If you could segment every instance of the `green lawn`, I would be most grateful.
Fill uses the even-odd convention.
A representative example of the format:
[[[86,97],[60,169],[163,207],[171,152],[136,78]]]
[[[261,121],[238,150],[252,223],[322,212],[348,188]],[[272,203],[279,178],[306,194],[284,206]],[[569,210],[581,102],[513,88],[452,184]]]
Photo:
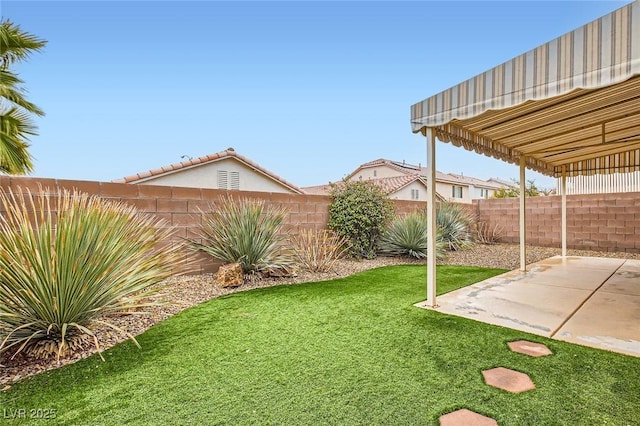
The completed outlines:
[[[21,422],[32,424],[229,424],[417,424],[436,424],[439,415],[464,407],[495,418],[502,425],[637,425],[640,418],[640,359],[568,344],[412,307],[425,297],[425,270],[423,266],[395,266],[369,271],[334,281],[267,288],[233,294],[195,307],[157,325],[139,337],[142,350],[127,342],[105,353],[106,363],[95,357],[23,381],[0,395],[1,423],[23,408],[27,417],[36,409],[56,409],[56,420],[38,423],[28,418]],[[514,395],[485,385],[480,370],[502,366],[529,373],[538,389]],[[445,292],[492,276],[502,271],[479,268],[444,266],[438,268],[439,292]],[[524,338],[547,344],[555,355],[534,359],[508,350],[507,342]]]

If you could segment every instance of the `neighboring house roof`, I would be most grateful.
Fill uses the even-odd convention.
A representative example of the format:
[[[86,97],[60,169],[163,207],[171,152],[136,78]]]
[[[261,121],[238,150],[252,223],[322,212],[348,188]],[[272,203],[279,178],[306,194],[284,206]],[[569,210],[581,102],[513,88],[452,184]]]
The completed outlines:
[[[494,181],[488,180],[483,180],[473,177],[469,177],[467,176],[454,174],[450,173],[449,175],[459,178],[462,181],[468,182],[468,183],[477,187],[492,189],[496,190],[504,188],[504,184],[501,184]]]
[[[369,162],[365,163],[358,167],[355,171],[348,175],[345,179],[348,180],[350,179],[358,173],[358,171],[364,168],[374,167],[384,165],[391,168],[406,174],[418,174],[420,171],[420,167],[411,165],[404,162],[398,162],[385,159],[379,159]]]
[[[416,181],[427,187],[427,183],[425,179],[419,175],[413,174],[415,175],[409,175],[380,178],[369,178],[367,180],[382,188],[386,193],[391,194],[398,191]],[[317,186],[305,187],[301,188],[308,194],[323,195],[328,195],[331,189],[331,185],[319,185]],[[445,199],[440,194],[436,194],[437,198],[443,200]]]
[[[502,180],[498,178],[491,178],[487,181],[498,183],[497,184],[501,185],[501,187],[505,188],[509,188],[509,187],[513,188],[517,188],[518,186],[516,183],[503,180]]]
[[[329,195],[331,189],[331,185],[316,185],[318,186],[314,186],[302,187],[301,190],[303,190],[305,194],[313,195]]]
[[[150,180],[165,175],[171,174],[183,170],[227,159],[233,159],[241,163],[259,173],[275,181],[296,193],[301,194],[305,192],[300,188],[245,157],[235,152],[233,148],[228,149],[217,153],[201,157],[190,159],[186,161],[143,172],[120,179],[113,180],[113,182],[120,183],[139,183]]]
[[[499,189],[505,186],[513,187],[513,183],[502,181],[497,182],[497,179],[483,180],[471,177],[449,173],[445,173],[436,171],[436,180],[465,186],[473,185],[479,187],[494,189]],[[383,165],[408,175],[419,175],[423,177],[427,175],[427,168],[420,165],[413,165],[408,163],[384,159],[378,159],[363,164],[345,178],[348,180],[352,178],[361,170],[366,168],[375,167]]]

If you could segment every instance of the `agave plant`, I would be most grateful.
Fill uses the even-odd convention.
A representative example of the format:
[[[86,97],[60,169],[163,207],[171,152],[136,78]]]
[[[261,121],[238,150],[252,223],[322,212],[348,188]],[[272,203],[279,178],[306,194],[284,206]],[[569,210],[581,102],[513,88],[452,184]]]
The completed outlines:
[[[447,202],[441,202],[437,208],[436,219],[437,227],[441,234],[441,239],[447,246],[449,250],[459,250],[471,244],[473,239],[470,231],[471,227],[475,220],[473,214],[464,206],[460,204]]]
[[[328,272],[338,259],[346,255],[349,247],[347,238],[338,235],[333,231],[324,229],[320,230],[303,229],[295,236],[291,238],[292,242],[295,262],[303,268],[311,272]]]
[[[283,228],[283,223],[286,216],[286,210],[266,207],[264,202],[243,198],[235,201],[231,196],[221,197],[219,204],[211,207],[210,212],[202,212],[205,220],[199,229],[201,242],[193,239],[189,240],[191,247],[196,250],[204,252],[226,263],[238,262],[242,267],[244,273],[253,273],[271,270],[288,270],[293,264],[291,256],[283,246],[288,237]]]
[[[137,344],[135,338],[124,330],[110,323],[106,315],[117,312],[127,314],[140,307],[149,306],[144,300],[151,292],[150,287],[168,277],[178,261],[177,246],[157,250],[158,244],[170,235],[171,229],[153,217],[139,214],[133,207],[76,192],[62,191],[55,193],[42,192],[35,194],[19,191],[0,192],[0,202],[4,212],[0,219],[0,352],[12,350],[14,356],[21,352],[42,357],[54,354],[58,357],[92,339],[100,352],[100,344],[94,330],[95,325],[107,326],[130,337]]]
[[[427,215],[423,212],[416,212],[405,216],[394,219],[388,229],[384,234],[380,242],[380,253],[385,255],[408,256],[420,259],[427,257]],[[436,238],[436,258],[441,259],[445,257],[445,244],[442,240],[440,229],[437,227]]]

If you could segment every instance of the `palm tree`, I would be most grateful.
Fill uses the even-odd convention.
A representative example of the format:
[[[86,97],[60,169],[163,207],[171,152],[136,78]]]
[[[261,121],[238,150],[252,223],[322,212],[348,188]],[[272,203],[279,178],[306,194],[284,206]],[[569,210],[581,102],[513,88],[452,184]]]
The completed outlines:
[[[28,151],[28,136],[37,134],[37,129],[32,119],[32,115],[43,116],[44,112],[34,104],[28,101],[25,96],[25,90],[20,86],[23,82],[18,76],[9,69],[12,64],[27,59],[32,52],[38,51],[45,46],[46,41],[23,31],[9,20],[0,22],[0,172],[12,174],[25,174],[33,169],[32,158]]]

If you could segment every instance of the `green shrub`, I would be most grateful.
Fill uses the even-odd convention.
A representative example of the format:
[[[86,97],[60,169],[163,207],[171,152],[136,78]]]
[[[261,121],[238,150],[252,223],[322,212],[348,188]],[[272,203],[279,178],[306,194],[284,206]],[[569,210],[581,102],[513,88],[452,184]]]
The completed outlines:
[[[244,273],[251,273],[264,272],[271,270],[288,270],[292,264],[292,259],[289,252],[283,246],[288,237],[283,228],[283,222],[287,213],[284,209],[268,208],[263,201],[252,200],[244,198],[235,201],[231,196],[221,197],[219,205],[211,206],[210,212],[203,212],[204,222],[199,228],[199,232],[202,242],[190,239],[190,245],[196,250],[204,252],[226,263],[238,262],[242,267]]]
[[[380,254],[395,256],[407,256],[419,259],[427,258],[427,217],[425,212],[416,212],[405,216],[394,219],[388,229],[384,234],[380,242]],[[446,245],[442,240],[441,232],[439,228],[436,231],[436,258],[441,259],[445,257],[445,249]]]
[[[295,262],[302,268],[311,272],[328,272],[336,261],[336,260],[344,256],[348,249],[348,242],[346,238],[339,236],[332,231],[328,230],[317,230],[303,229],[296,236],[292,237],[292,243]]]
[[[76,192],[42,193],[35,195],[9,191],[0,193],[0,202],[5,212],[0,219],[0,352],[11,350],[16,354],[23,352],[37,357],[60,356],[92,340],[100,351],[99,341],[91,329],[97,324],[105,325],[129,336],[137,344],[135,338],[122,329],[110,324],[104,316],[113,312],[129,313],[135,308],[151,305],[143,300],[152,292],[148,288],[168,277],[177,263],[178,245],[157,251],[158,244],[170,235],[172,230],[163,226],[163,222],[138,213],[133,207]]]
[[[445,202],[441,202],[437,207],[436,220],[437,226],[440,232],[442,241],[446,244],[449,250],[459,250],[472,243],[471,225],[476,221],[470,210],[463,205],[457,203]]]
[[[328,225],[331,230],[348,239],[350,244],[349,255],[360,258],[370,258],[375,257],[380,236],[394,215],[393,204],[384,191],[373,183],[369,181],[344,181],[339,184],[334,184],[329,194],[334,198],[329,207],[329,218]]]

